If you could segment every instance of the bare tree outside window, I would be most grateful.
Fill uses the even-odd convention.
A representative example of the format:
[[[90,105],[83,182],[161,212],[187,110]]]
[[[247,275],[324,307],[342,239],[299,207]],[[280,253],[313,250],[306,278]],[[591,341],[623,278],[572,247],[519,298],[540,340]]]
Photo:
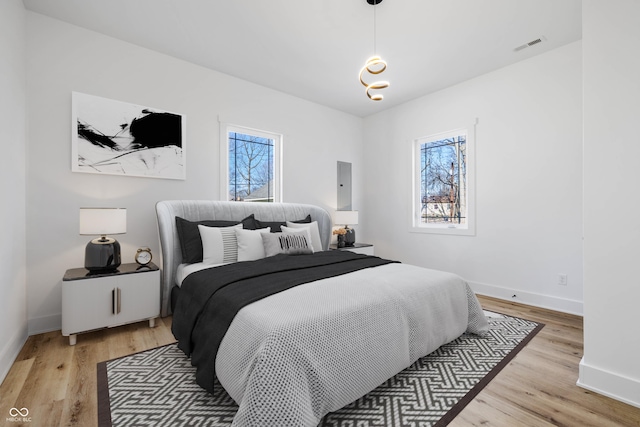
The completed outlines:
[[[252,135],[233,132],[229,132],[228,136],[229,196],[229,200],[244,201],[274,202],[275,198],[274,191],[274,140],[267,138]]]
[[[467,152],[466,135],[462,134],[448,138],[420,143],[419,147],[420,153],[420,183],[421,187],[420,196],[420,223],[425,224],[462,225],[467,223]]]
[[[417,233],[429,233],[450,235],[475,236],[475,152],[477,119],[475,124],[419,138],[412,140],[412,185],[410,231]]]

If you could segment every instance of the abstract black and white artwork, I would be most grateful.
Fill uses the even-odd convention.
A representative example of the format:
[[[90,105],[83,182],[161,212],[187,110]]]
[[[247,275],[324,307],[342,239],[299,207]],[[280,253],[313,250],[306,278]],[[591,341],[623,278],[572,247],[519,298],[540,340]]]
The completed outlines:
[[[185,179],[185,116],[165,111],[81,93],[72,92],[72,171],[94,173],[173,179]]]

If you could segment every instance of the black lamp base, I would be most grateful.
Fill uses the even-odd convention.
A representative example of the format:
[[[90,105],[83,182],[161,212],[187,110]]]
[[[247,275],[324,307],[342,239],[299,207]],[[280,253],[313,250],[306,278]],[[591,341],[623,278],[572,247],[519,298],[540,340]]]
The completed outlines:
[[[120,266],[121,262],[120,245],[118,241],[112,238],[108,238],[103,236],[103,237],[92,240],[86,245],[85,252],[85,268],[91,272],[114,271]]]
[[[344,242],[345,247],[353,247],[355,243],[355,230],[351,228],[345,227],[346,231],[347,231],[345,235]]]

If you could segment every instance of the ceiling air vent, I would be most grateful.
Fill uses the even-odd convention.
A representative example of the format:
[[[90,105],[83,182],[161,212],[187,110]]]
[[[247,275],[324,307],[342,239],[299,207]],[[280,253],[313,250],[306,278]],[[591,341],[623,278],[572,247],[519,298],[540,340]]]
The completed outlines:
[[[529,47],[540,43],[546,40],[547,39],[543,36],[541,36],[541,37],[531,41],[518,47],[514,48],[514,51],[517,52]]]

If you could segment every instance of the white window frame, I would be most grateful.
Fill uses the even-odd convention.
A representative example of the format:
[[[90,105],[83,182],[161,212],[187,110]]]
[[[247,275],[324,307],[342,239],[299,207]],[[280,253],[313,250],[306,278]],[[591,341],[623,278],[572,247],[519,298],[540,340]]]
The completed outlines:
[[[411,142],[412,176],[411,206],[409,228],[410,232],[454,235],[475,236],[475,124],[468,126],[415,139]],[[420,148],[422,144],[454,137],[466,134],[467,156],[467,162],[466,166],[467,174],[466,178],[467,182],[467,224],[445,224],[421,223],[421,216],[421,161]]]
[[[274,140],[274,181],[273,185],[274,195],[274,203],[280,203],[283,201],[282,192],[282,155],[283,135],[276,133],[228,123],[220,123],[220,200],[227,200],[226,196],[229,192],[229,133],[233,132],[237,133],[250,135]]]

